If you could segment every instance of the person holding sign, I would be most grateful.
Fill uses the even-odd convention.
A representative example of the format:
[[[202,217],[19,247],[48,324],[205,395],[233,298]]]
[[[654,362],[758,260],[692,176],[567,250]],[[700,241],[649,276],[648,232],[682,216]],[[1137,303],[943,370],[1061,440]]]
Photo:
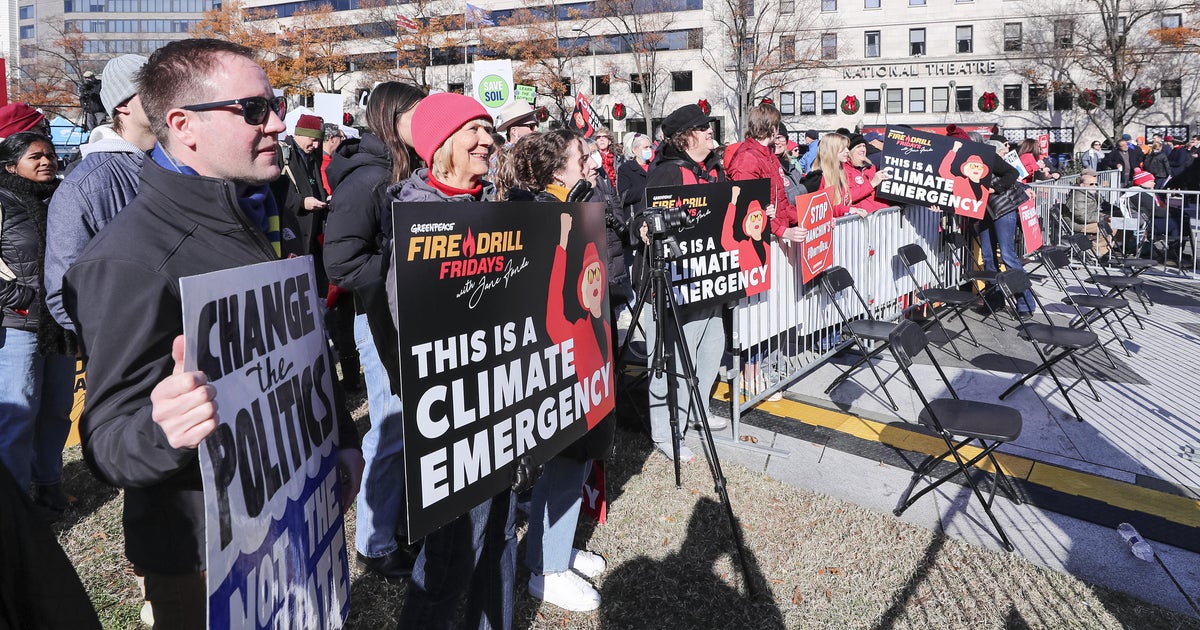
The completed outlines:
[[[845,167],[849,160],[849,140],[847,136],[837,133],[828,133],[821,139],[816,160],[814,164],[814,173],[819,171],[822,175],[822,188],[832,188],[833,217],[840,217],[852,214],[864,218],[870,211],[853,204],[848,178]]]
[[[868,158],[867,151],[867,144],[863,136],[859,134],[853,134],[848,141],[849,151],[847,159],[843,164],[849,186],[851,203],[869,213],[888,207],[891,205],[875,198],[875,190],[883,180],[891,178],[887,170],[878,170]]]
[[[660,127],[665,136],[660,155],[648,176],[647,189],[663,186],[693,185],[698,183],[726,181],[725,174],[720,161],[713,152],[715,145],[710,118],[698,105],[688,104],[674,111],[663,120]],[[707,395],[715,383],[727,341],[719,306],[705,306],[680,314],[679,324],[685,338],[673,341],[685,345],[692,358],[701,395]],[[688,418],[698,417],[699,411],[692,412],[692,397],[688,393],[688,383],[681,378],[665,375],[651,379],[649,391],[651,436],[656,449],[670,459],[674,458],[673,440],[668,407],[668,378],[675,381],[672,385],[679,393],[676,414],[682,425]],[[651,322],[645,328],[647,349],[655,346],[656,325]],[[690,448],[681,444],[679,448],[680,461],[687,462],[695,458]],[[720,417],[710,417],[709,426],[713,431],[725,428],[728,424]],[[643,221],[636,220],[643,243],[649,244],[648,228]],[[675,373],[683,371],[679,353],[674,353],[674,362],[668,369]],[[651,316],[666,316],[652,312]]]
[[[203,371],[185,371],[180,278],[276,260],[302,253],[296,218],[279,212],[267,185],[280,175],[278,134],[284,130],[282,97],[276,97],[251,48],[219,40],[189,39],[172,42],[153,53],[139,75],[139,95],[158,142],[143,166],[138,196],[87,247],[65,276],[64,304],[78,325],[87,366],[89,393],[80,429],[85,458],[101,480],[125,489],[124,531],[127,556],[143,578],[157,627],[204,628],[206,619],[206,512],[197,447],[217,428],[216,392]],[[362,466],[356,430],[335,386],[343,507],[352,503]]]
[[[1001,214],[992,206],[988,206],[987,215],[977,222],[982,258],[986,269],[990,271],[999,271],[998,262],[1004,263],[1006,269],[1017,269],[1022,267],[1021,256],[1016,250],[1015,239],[1019,224],[1019,212],[1011,209]],[[991,140],[988,144],[992,145],[1001,159],[993,160],[993,172],[986,183],[989,194],[1002,195],[1017,183],[1018,172],[1003,159],[1009,151],[1007,144],[998,140]],[[1028,292],[1018,297],[1018,318],[1025,319],[1031,317],[1035,304],[1032,292]],[[983,141],[981,136],[970,140],[978,142]],[[1000,253],[1000,261],[996,257],[997,247]],[[956,147],[962,143],[955,141]],[[1033,197],[1033,192],[1029,190],[1029,195]]]
[[[801,243],[804,238],[804,229],[798,225],[796,208],[786,189],[787,184],[781,164],[773,151],[774,141],[780,125],[780,114],[773,104],[763,103],[752,108],[748,116],[748,123],[745,141],[728,146],[723,158],[728,178],[735,181],[764,178],[770,179],[772,203],[763,210],[770,220],[770,232],[781,238]]]
[[[512,620],[516,554],[512,493],[507,489],[475,506],[467,513],[426,536],[412,572],[405,605],[400,614],[399,628],[455,628],[462,595],[466,595],[466,626],[484,628],[510,628]],[[390,202],[427,202],[468,203],[482,201],[491,191],[491,184],[485,181],[494,147],[492,118],[477,100],[455,93],[438,93],[421,100],[412,114],[413,147],[428,167],[419,169],[403,182],[388,189]],[[386,285],[393,319],[398,311],[393,264]]]

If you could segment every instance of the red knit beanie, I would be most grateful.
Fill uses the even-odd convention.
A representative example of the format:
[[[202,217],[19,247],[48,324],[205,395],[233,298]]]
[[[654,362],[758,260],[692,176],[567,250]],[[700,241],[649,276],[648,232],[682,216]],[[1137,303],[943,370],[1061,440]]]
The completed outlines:
[[[1138,186],[1142,186],[1146,184],[1152,184],[1155,182],[1155,178],[1153,174],[1140,168],[1135,168],[1132,180],[1133,185]]]
[[[5,138],[20,132],[34,129],[45,118],[41,113],[22,102],[17,102],[0,107],[0,138]]]
[[[966,132],[954,124],[951,124],[946,127],[945,134],[946,136],[958,139],[966,140],[970,140],[970,139]]]
[[[303,114],[298,119],[295,126],[294,135],[319,139],[323,139],[323,130],[322,132],[323,119],[317,116],[308,114]]]
[[[482,119],[492,124],[492,118],[481,104],[472,98],[456,93],[437,93],[420,100],[414,111],[412,121],[413,148],[427,165],[432,165],[432,157],[439,147],[458,130],[471,120]]]

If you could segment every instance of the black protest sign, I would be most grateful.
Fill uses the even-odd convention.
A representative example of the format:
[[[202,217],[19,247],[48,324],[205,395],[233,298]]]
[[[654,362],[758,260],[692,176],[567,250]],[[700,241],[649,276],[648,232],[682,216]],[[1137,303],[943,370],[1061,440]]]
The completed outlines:
[[[199,447],[201,475],[204,488],[209,626],[214,628],[341,627],[348,613],[350,581],[337,466],[338,407],[333,394],[333,378],[311,257],[305,256],[180,279],[186,345],[185,369],[203,371],[215,388],[220,423]]]
[[[958,215],[976,219],[982,218],[986,212],[988,191],[985,185],[987,176],[991,171],[996,151],[989,145],[906,128],[888,127],[884,138],[883,157],[884,167],[892,177],[881,182],[876,191],[877,197],[897,202],[901,205],[937,206],[951,209]]]
[[[771,197],[770,179],[649,188],[646,192],[649,231],[658,239],[673,239],[678,246],[679,255],[670,257],[669,266],[676,302],[683,310],[734,301],[769,290],[770,222],[767,212]]]
[[[604,211],[602,204],[516,203],[407,203],[394,205],[394,256],[405,442],[404,446],[409,537],[418,539],[511,486],[513,466],[524,456],[540,464],[574,442],[613,410],[615,398],[606,260]]]

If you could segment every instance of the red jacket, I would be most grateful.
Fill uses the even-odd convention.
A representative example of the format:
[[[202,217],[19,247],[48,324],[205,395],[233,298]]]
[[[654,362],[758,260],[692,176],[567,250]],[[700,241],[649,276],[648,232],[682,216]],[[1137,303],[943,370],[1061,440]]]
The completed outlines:
[[[793,201],[788,198],[780,164],[772,149],[753,139],[748,139],[735,146],[731,146],[726,150],[733,150],[734,154],[726,159],[726,175],[729,180],[747,180],[763,178],[769,178],[771,183],[771,201],[777,210],[771,222],[771,232],[780,238],[788,227],[798,225],[798,214]]]
[[[861,168],[854,166],[852,162],[848,161],[843,164],[850,191],[850,206],[857,207],[869,212],[873,212],[887,207],[891,204],[875,199],[875,188],[870,184],[877,171],[875,165],[869,162]]]

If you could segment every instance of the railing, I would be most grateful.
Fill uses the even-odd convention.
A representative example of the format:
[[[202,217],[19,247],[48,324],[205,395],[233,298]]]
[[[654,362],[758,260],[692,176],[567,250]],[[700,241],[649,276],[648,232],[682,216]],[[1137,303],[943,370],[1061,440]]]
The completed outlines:
[[[747,396],[739,396],[744,374],[737,368],[733,380],[733,430],[737,440],[741,413],[811,372],[840,349],[842,320],[816,280],[803,284],[800,263],[801,247],[785,242],[771,248],[771,290],[738,303],[733,312],[733,341],[736,368],[745,362],[753,365],[745,371],[757,381],[746,384]],[[862,218],[851,216],[838,219],[833,234],[833,263],[847,268],[877,319],[897,320],[911,301],[915,287],[896,258],[898,247],[911,243],[921,243],[942,280],[957,284],[962,278],[962,271],[940,237],[943,215],[924,207],[886,208]],[[852,295],[841,295],[840,303],[849,318],[866,314]],[[916,276],[922,284],[935,282],[927,270],[918,266]]]

